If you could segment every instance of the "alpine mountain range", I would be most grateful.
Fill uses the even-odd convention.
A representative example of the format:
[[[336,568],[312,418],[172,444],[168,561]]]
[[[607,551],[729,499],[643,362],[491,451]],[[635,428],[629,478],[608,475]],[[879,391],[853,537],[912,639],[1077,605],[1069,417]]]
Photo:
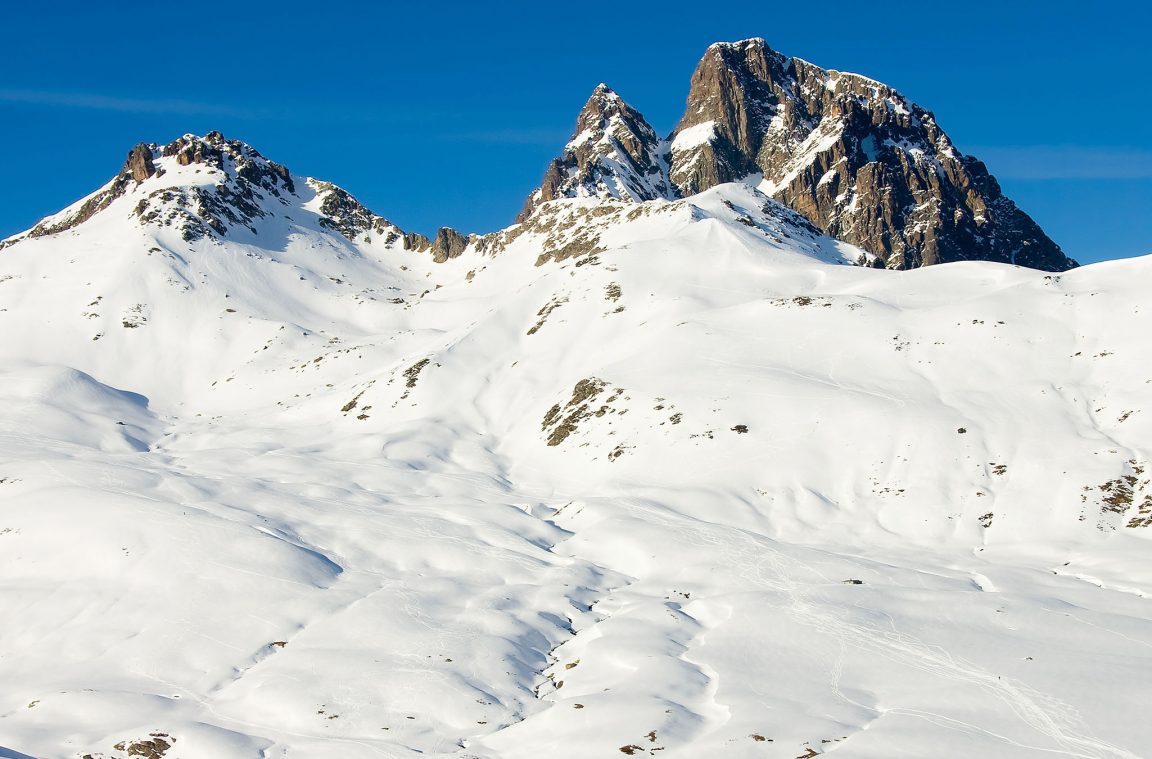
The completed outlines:
[[[930,112],[870,78],[821,68],[752,40],[709,46],[691,78],[685,114],[666,138],[605,84],[594,88],[569,140],[508,228],[479,234],[406,232],[335,184],[300,174],[219,131],[136,145],[107,184],[0,245],[0,758],[22,759],[592,759],[614,757],[774,759],[925,757],[1132,759],[1150,754],[1152,726],[1144,715],[1152,672],[1152,359],[1152,258],[1077,266],[1001,189],[982,162],[957,150]]]
[[[987,260],[1060,273],[1076,266],[1030,217],[1005,196],[981,160],[959,153],[932,114],[888,86],[859,75],[827,70],[771,50],[762,38],[711,45],[693,73],[684,115],[671,134],[662,140],[640,114],[605,84],[598,85],[577,117],[575,134],[548,167],[540,187],[529,196],[516,222],[526,222],[541,203],[561,198],[594,198],[636,202],[683,199],[724,183],[742,182],[798,213],[824,233],[870,253],[869,264],[898,270],[961,260]],[[55,233],[85,220],[132,183],[139,184],[155,174],[154,157],[176,155],[182,164],[201,162],[219,168],[223,153],[260,157],[253,148],[213,132],[203,138],[187,135],[166,146],[142,144],[133,149],[119,176],[92,201],[64,220],[40,224],[20,237]],[[357,204],[344,190],[332,187],[326,210],[334,221],[354,215],[365,225],[382,224],[404,236],[406,248],[431,251],[440,259],[460,255],[471,239],[446,226],[431,242],[417,233],[406,235]],[[222,215],[259,213],[250,203],[249,183],[277,192],[263,174],[239,174],[240,188],[226,190],[218,201],[195,197],[189,210],[224,235]],[[342,230],[353,236],[362,229],[355,224]],[[470,236],[481,247],[487,235]],[[287,170],[270,163],[287,179]],[[294,191],[290,179],[283,189]]]

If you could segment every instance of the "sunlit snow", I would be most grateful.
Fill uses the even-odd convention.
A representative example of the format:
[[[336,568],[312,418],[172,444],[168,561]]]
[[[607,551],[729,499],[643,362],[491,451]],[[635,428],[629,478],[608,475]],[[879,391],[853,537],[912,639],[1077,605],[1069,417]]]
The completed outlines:
[[[138,223],[131,209],[153,190],[214,179],[174,163],[75,229],[0,249],[0,757],[126,757],[146,741],[164,741],[166,759],[289,757],[780,757],[1141,757],[1152,744],[1145,699],[1152,679],[1152,516],[1148,258],[1096,265],[1059,275],[988,263],[951,264],[899,273],[856,266],[864,253],[826,237],[749,186],[727,184],[679,202],[552,201],[483,250],[476,244],[443,265],[374,233],[352,241],[320,223],[315,187],[295,177],[298,195],[271,201],[252,229],[186,242],[174,228]]]

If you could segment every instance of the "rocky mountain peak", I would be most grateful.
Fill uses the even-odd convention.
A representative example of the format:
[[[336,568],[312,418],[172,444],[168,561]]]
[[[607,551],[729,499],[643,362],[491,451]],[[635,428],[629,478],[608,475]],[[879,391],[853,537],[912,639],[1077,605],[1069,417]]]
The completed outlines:
[[[721,183],[746,181],[801,214],[823,232],[864,249],[889,268],[902,269],[959,260],[989,260],[1060,272],[1077,265],[1004,194],[983,163],[958,151],[930,113],[890,87],[863,76],[826,69],[772,50],[762,38],[711,44],[692,74],[684,115],[666,141],[660,141],[642,116],[604,84],[597,87],[579,115],[575,135],[547,169],[541,187],[529,198],[518,220],[523,221],[539,203],[559,197],[599,197],[633,202],[695,195]]]
[[[166,144],[140,143],[131,149],[119,172],[98,191],[63,211],[48,217],[26,232],[0,242],[0,249],[24,240],[71,231],[113,206],[156,235],[172,231],[185,241],[238,239],[249,243],[261,234],[261,220],[302,230],[317,229],[340,235],[356,245],[368,244],[427,253],[438,263],[455,258],[480,238],[444,227],[431,239],[419,233],[406,233],[390,221],[374,213],[341,187],[318,179],[294,177],[287,167],[268,159],[252,146],[213,130],[203,136],[186,134]]]
[[[636,202],[693,196],[719,184],[744,181],[803,216],[822,232],[863,249],[888,268],[903,269],[958,260],[988,260],[1059,272],[1075,265],[1029,216],[1008,199],[982,162],[958,151],[930,113],[888,86],[859,75],[830,70],[772,50],[762,38],[710,45],[692,74],[685,112],[668,139],[661,139],[641,114],[604,83],[596,86],[578,114],[571,140],[549,165],[539,188],[529,197],[516,221],[525,222],[542,203],[564,197]],[[456,257],[474,239],[445,228],[432,239],[404,233],[335,186],[311,181],[302,188],[287,168],[265,158],[251,146],[215,131],[202,136],[187,134],[167,144],[136,144],[117,175],[98,192],[1,244],[72,230],[122,198],[130,197],[131,212],[142,224],[176,228],[186,241],[256,232],[259,219],[284,217],[283,207],[304,208],[322,218],[311,221],[359,242],[384,238],[410,249],[429,250],[438,261]]]
[[[596,86],[578,115],[573,141],[587,131],[593,136],[601,136],[612,129],[614,120],[623,119],[626,125],[635,130],[642,131],[651,130],[641,115],[625,102],[621,96],[603,82]],[[642,124],[637,128],[636,124]]]
[[[756,171],[755,157],[765,134],[781,102],[788,102],[791,80],[787,69],[790,59],[771,50],[763,39],[756,38],[733,43],[716,43],[709,47],[693,73],[685,113],[670,137],[672,151],[671,180],[682,194],[690,195],[721,183],[738,180]]]
[[[407,234],[385,219],[373,213],[340,187],[320,180],[294,178],[288,168],[266,158],[252,146],[214,131],[202,136],[186,134],[166,144],[141,143],[132,148],[117,175],[96,192],[71,207],[45,219],[27,232],[0,243],[1,248],[22,240],[56,234],[76,228],[119,201],[127,213],[142,226],[173,230],[188,243],[202,239],[224,239],[236,233],[256,235],[260,219],[289,218],[307,226],[317,225],[361,244],[378,240],[385,245],[423,251],[433,248],[432,242],[420,234]],[[449,236],[432,253],[446,257],[458,255],[459,241]]]
[[[163,146],[150,146],[154,170],[149,182],[137,191],[150,190],[134,205],[133,214],[143,223],[177,228],[185,240],[227,236],[232,229],[243,228],[255,234],[257,220],[272,215],[271,205],[287,205],[298,189],[287,167],[264,158],[256,149],[241,141],[227,139],[219,131],[212,131],[201,137],[189,133]],[[141,174],[133,168],[133,177]]]
[[[211,131],[203,137],[187,134],[164,146],[159,151],[162,157],[174,157],[175,163],[181,166],[189,166],[196,164],[221,171],[243,182],[252,183],[275,195],[284,190],[290,193],[296,193],[291,174],[287,168],[267,159],[251,146],[239,140],[229,140],[217,131]]]
[[[862,76],[830,70],[772,51],[761,38],[710,46],[692,76],[686,111],[671,137],[670,180],[682,194],[692,194],[724,182],[762,174],[762,190],[805,216],[822,231],[876,254],[890,268],[902,269],[965,259],[992,260],[1059,272],[1076,265],[1006,196],[981,162],[958,152],[933,115],[888,86]]]
[[[643,116],[604,83],[596,87],[577,117],[576,128],[562,155],[549,164],[540,188],[529,197],[518,219],[525,220],[540,203],[563,197],[589,197],[637,202],[675,196],[667,177],[666,146]]]

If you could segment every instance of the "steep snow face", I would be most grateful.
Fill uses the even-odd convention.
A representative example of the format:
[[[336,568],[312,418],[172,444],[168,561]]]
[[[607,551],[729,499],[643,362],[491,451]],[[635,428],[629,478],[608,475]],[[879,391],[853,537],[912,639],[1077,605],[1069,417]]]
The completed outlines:
[[[178,171],[212,189],[225,177],[150,151],[156,171],[71,229],[23,238],[0,252],[0,612],[0,754],[54,758],[380,757],[811,756],[845,750],[849,756],[1138,757],[1152,741],[1141,698],[1152,674],[1150,396],[1148,258],[1055,274],[975,261],[900,273],[856,266],[867,254],[830,238],[748,185],[722,184],[685,200],[634,203],[585,197],[543,201],[521,225],[458,243],[442,263],[344,212],[351,235],[321,222],[349,204],[328,187],[293,176],[259,190],[264,215],[186,240],[181,225],[141,220],[132,210]]]

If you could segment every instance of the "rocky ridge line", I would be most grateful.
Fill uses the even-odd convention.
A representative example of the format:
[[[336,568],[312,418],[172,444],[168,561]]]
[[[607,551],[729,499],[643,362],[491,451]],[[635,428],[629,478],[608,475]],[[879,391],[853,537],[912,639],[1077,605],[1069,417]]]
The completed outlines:
[[[132,148],[117,175],[82,203],[46,218],[25,233],[0,241],[0,249],[26,239],[58,234],[75,229],[126,195],[142,195],[130,212],[141,224],[175,228],[187,243],[203,239],[225,239],[241,228],[258,235],[257,221],[271,217],[276,206],[305,202],[308,195],[286,167],[263,157],[256,149],[241,141],[227,138],[215,130],[201,137],[189,133],[167,144],[141,143]],[[319,198],[319,224],[355,242],[370,242],[373,235],[383,239],[384,244],[418,252],[430,252],[437,263],[459,256],[475,236],[463,235],[450,228],[442,228],[432,240],[418,233],[406,233],[383,217],[374,214],[349,193],[332,183],[305,177],[303,184]],[[166,158],[181,166],[194,166],[215,182],[186,185],[164,184]]]
[[[986,260],[1060,272],[1076,266],[1028,215],[1007,198],[982,161],[959,153],[931,114],[888,86],[862,76],[829,70],[774,52],[759,38],[710,46],[692,76],[685,113],[667,140],[660,140],[637,112],[612,93],[612,113],[636,115],[632,121],[601,119],[599,131],[592,129],[607,88],[599,86],[577,121],[576,135],[549,167],[540,188],[528,199],[521,221],[540,203],[558,197],[612,197],[630,202],[690,196],[727,181],[757,182],[765,193],[806,217],[821,231],[873,253],[886,268],[905,269],[958,260]],[[637,160],[617,161],[624,144],[633,146],[623,153]],[[629,192],[610,193],[618,185]]]

